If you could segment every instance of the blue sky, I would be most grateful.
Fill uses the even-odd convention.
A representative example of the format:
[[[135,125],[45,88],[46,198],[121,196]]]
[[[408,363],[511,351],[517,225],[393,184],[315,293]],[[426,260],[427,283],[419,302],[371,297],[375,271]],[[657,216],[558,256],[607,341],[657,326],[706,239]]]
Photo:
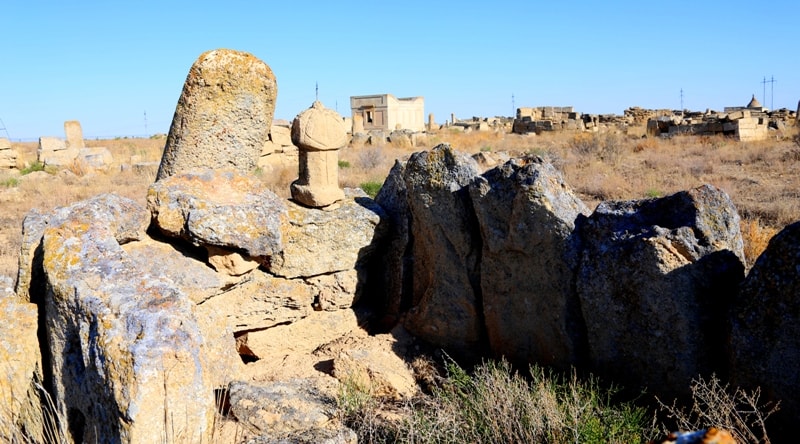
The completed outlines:
[[[574,106],[578,112],[621,114],[628,106],[680,109],[683,89],[683,107],[697,111],[747,104],[752,94],[764,100],[764,78],[776,81],[766,85],[765,107],[795,109],[800,95],[800,53],[797,42],[800,19],[800,2],[781,0],[766,2],[723,1],[617,2],[475,2],[469,1],[337,2],[153,1],[123,2],[6,0],[0,8],[0,116],[11,139],[35,140],[41,136],[63,136],[63,121],[80,120],[85,138],[147,135],[167,132],[189,67],[202,52],[220,47],[249,52],[267,63],[276,75],[278,90],[275,117],[289,120],[313,103],[317,82],[322,103],[349,116],[349,96],[388,93],[399,97],[424,96],[426,117],[431,112],[440,124],[454,113],[458,117],[512,115],[516,106]]]

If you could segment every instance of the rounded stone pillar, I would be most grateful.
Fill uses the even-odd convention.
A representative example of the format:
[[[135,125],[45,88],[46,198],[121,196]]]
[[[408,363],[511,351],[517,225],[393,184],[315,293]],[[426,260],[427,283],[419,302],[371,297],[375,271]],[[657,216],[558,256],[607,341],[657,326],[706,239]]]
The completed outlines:
[[[299,178],[291,184],[291,190],[292,198],[299,203],[311,207],[319,208],[324,207],[344,198],[344,192],[339,188],[338,177],[338,150],[347,144],[347,134],[342,118],[336,111],[325,108],[320,101],[315,101],[310,108],[299,114],[293,121],[291,135],[293,144],[299,148]]]

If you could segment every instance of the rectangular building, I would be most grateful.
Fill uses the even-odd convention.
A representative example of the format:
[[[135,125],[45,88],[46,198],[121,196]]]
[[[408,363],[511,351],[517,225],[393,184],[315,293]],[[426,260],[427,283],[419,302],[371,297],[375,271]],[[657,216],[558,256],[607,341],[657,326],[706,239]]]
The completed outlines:
[[[354,133],[374,130],[391,131],[397,129],[406,129],[420,132],[425,130],[424,115],[424,97],[397,98],[390,94],[381,94],[379,95],[351,96],[350,99]]]

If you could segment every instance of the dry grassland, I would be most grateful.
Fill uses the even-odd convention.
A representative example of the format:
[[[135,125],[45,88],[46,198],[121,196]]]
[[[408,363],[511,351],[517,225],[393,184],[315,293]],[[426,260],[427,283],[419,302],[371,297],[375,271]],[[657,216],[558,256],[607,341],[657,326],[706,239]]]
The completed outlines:
[[[742,226],[747,257],[750,264],[765,247],[770,237],[785,225],[800,220],[800,144],[795,132],[761,142],[738,142],[727,138],[686,136],[669,139],[632,139],[622,135],[593,133],[528,136],[490,132],[465,133],[445,130],[429,136],[426,147],[398,147],[388,143],[382,146],[347,147],[340,152],[340,182],[343,187],[356,187],[366,183],[381,183],[396,159],[404,159],[414,152],[446,142],[458,150],[472,154],[506,152],[513,154],[537,154],[546,157],[563,172],[568,182],[591,209],[603,199],[636,199],[662,196],[708,183],[723,189],[730,195],[743,218]],[[80,164],[62,171],[49,171],[45,178],[39,173],[14,179],[6,173],[0,174],[0,275],[16,276],[22,221],[26,213],[33,208],[46,211],[105,192],[114,192],[144,204],[147,188],[154,179],[155,171],[144,173],[121,171],[119,163],[105,172],[92,172]],[[103,146],[109,149],[117,162],[128,163],[132,155],[143,161],[159,161],[165,140],[161,138],[86,141],[87,146]],[[263,172],[260,177],[279,195],[288,197],[289,183],[298,176],[295,170]],[[14,143],[20,154],[19,167],[34,163],[36,156],[36,143]]]

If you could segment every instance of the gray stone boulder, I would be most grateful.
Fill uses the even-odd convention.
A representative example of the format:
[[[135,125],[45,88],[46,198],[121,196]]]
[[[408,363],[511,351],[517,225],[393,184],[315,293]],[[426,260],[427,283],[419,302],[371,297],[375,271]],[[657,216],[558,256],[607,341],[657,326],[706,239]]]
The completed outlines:
[[[796,430],[800,411],[800,323],[800,249],[800,221],[786,227],[769,241],[769,245],[756,261],[742,285],[731,311],[731,351],[732,379],[736,385],[751,389],[760,386],[766,400],[780,401],[780,410],[775,417],[786,432]]]
[[[409,302],[411,296],[406,289],[406,285],[411,282],[413,258],[409,247],[410,237],[410,214],[407,189],[404,181],[405,163],[396,160],[375,198],[376,203],[384,210],[387,219],[380,223],[387,226],[385,240],[386,244],[383,248],[383,253],[379,258],[380,263],[379,270],[384,296],[378,305],[387,316],[396,319],[404,307],[404,297]]]
[[[481,237],[467,187],[478,175],[477,164],[469,156],[456,152],[446,143],[427,151],[412,154],[405,167],[404,180],[408,195],[408,205],[411,218],[411,246],[413,258],[412,306],[404,323],[410,332],[438,346],[446,347],[456,353],[466,355],[480,354],[485,344],[485,331],[482,321],[480,295],[480,271]]]
[[[729,197],[719,189],[707,185],[658,199],[601,203],[590,217],[577,219],[576,228],[582,243],[582,254],[576,286],[587,331],[590,366],[596,374],[632,389],[643,387],[663,397],[686,396],[692,379],[699,374],[707,376],[713,373],[725,378],[725,316],[744,274],[744,260],[738,214]]]
[[[382,209],[360,189],[344,189],[345,199],[322,210],[302,206],[288,201],[288,222],[282,225],[283,252],[282,260],[272,260],[267,268],[273,274],[287,278],[310,277],[348,270],[363,269],[368,261],[368,257],[375,249],[383,235],[382,231],[377,229],[383,213]]]
[[[243,269],[236,266],[226,267],[224,261],[213,262],[216,256],[240,255],[242,261],[250,259],[264,265],[279,259],[283,249],[282,226],[286,224],[287,212],[286,203],[255,178],[230,171],[197,170],[165,178],[152,184],[148,191],[147,202],[155,226],[166,236],[182,238],[197,246],[211,247],[209,257],[215,268],[224,267],[234,274],[242,274]]]
[[[42,238],[42,268],[47,279],[47,293],[44,299],[48,348],[52,361],[52,379],[53,397],[58,414],[67,420],[71,439],[77,442],[152,442],[153,436],[172,436],[182,443],[209,439],[214,415],[214,385],[224,382],[210,371],[210,361],[220,359],[207,352],[190,299],[170,281],[141,271],[120,245],[143,237],[151,217],[146,209],[130,200],[106,194],[56,210],[48,219]],[[234,350],[232,337],[228,349]]]
[[[581,312],[574,285],[579,252],[573,236],[574,223],[578,215],[587,215],[591,212],[575,195],[556,169],[539,157],[530,157],[510,161],[479,176],[469,188],[482,236],[481,281],[483,316],[492,353],[517,362],[540,364],[565,369],[584,360],[586,341]]]
[[[254,384],[242,382],[232,382],[229,388],[230,413],[244,429],[253,434],[273,438],[279,438],[307,431],[330,428],[338,429],[334,415],[336,406],[335,401],[330,395],[331,391],[320,387],[325,382],[315,379],[291,379],[291,380],[262,384]]]
[[[251,54],[227,49],[218,49],[202,53],[190,68],[176,108],[156,180],[196,168],[233,169],[242,173],[247,173],[255,169],[263,147],[268,138],[273,119],[277,89],[275,77],[269,66]]]

